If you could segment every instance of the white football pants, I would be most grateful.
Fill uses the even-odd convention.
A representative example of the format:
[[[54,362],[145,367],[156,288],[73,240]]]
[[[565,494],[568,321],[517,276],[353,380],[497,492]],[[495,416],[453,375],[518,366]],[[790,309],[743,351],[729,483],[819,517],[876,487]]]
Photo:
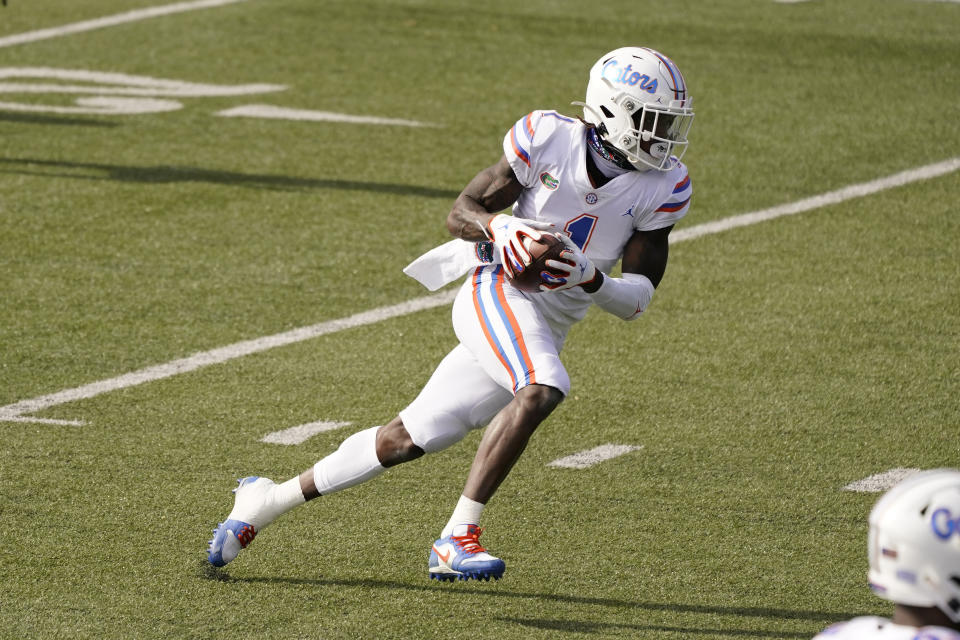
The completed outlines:
[[[461,287],[453,306],[453,325],[460,342],[441,362],[417,398],[399,414],[414,443],[427,452],[438,451],[462,439],[469,430],[485,426],[512,398],[517,391],[530,384],[541,384],[557,388],[565,395],[569,393],[570,379],[558,355],[568,328],[551,326],[532,301],[533,294],[525,294],[508,285],[500,265],[478,267]]]

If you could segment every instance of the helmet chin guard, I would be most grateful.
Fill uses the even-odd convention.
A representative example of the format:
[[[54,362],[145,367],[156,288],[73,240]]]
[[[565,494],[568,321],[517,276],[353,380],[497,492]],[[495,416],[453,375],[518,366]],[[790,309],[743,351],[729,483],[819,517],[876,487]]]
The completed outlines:
[[[633,167],[642,170],[655,169],[666,172],[681,158],[688,144],[687,138],[694,114],[684,79],[676,65],[667,57],[651,49],[635,47],[626,47],[608,53],[595,63],[590,72],[585,102],[573,102],[583,107],[585,121],[595,125],[601,140],[621,153]]]

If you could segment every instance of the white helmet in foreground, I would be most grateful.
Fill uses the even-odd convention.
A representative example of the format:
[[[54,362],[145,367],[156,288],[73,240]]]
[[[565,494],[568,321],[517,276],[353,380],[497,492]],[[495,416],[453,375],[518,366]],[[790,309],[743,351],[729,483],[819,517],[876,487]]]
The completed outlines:
[[[595,125],[600,138],[607,150],[624,159],[636,168],[643,170],[650,168],[666,171],[672,168],[671,156],[682,157],[688,144],[687,137],[693,118],[692,99],[688,93],[684,79],[674,62],[662,54],[649,48],[625,47],[613,51],[600,58],[591,69],[584,103],[574,102],[584,107],[584,121]]]
[[[900,604],[919,607],[937,607],[954,622],[960,622],[960,470],[940,469],[915,474],[893,488],[877,502],[870,515],[869,548],[869,579],[871,588],[880,597]]]

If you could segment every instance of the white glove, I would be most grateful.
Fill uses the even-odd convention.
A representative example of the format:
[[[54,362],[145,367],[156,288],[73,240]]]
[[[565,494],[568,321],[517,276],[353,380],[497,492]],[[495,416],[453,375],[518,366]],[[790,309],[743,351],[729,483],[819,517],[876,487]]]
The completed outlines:
[[[490,219],[488,225],[494,244],[500,252],[501,263],[509,276],[513,277],[532,261],[524,242],[525,237],[538,241],[542,238],[540,231],[551,229],[553,225],[549,223],[524,219],[504,214],[499,214]]]
[[[592,262],[572,240],[568,235],[558,232],[557,237],[563,242],[566,247],[560,255],[560,260],[547,260],[544,265],[560,275],[555,275],[546,271],[542,272],[542,278],[546,283],[540,286],[541,291],[559,291],[592,282],[597,276],[597,270]]]

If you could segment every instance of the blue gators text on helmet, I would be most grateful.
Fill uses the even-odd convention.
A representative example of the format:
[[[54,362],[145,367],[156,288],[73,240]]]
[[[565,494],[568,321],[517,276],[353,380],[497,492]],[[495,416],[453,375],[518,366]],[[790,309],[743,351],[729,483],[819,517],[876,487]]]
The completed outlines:
[[[632,70],[632,65],[628,63],[626,67],[620,68],[617,59],[612,59],[603,66],[602,76],[614,84],[622,84],[632,86],[639,85],[639,88],[652,94],[656,92],[658,86],[658,82],[656,78],[651,79],[647,74],[643,74]]]

